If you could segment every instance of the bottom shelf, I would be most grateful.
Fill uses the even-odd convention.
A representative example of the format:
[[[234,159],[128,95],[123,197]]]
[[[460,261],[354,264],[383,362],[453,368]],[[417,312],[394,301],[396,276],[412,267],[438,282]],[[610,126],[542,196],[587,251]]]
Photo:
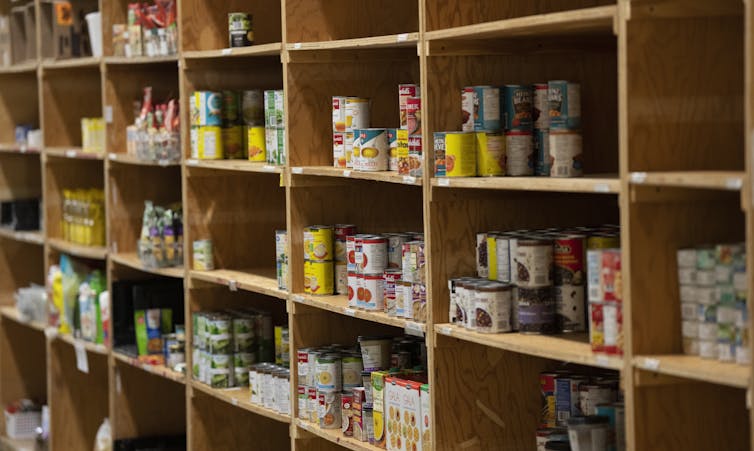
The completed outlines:
[[[351,437],[344,436],[342,431],[340,428],[334,429],[322,429],[316,424],[299,419],[296,419],[296,426],[301,429],[333,443],[335,443],[347,449],[357,451],[377,451],[383,449],[366,442],[360,441]]]
[[[285,415],[250,402],[249,400],[251,395],[248,388],[241,388],[219,389],[212,388],[205,384],[192,380],[191,384],[193,388],[215,398],[228,403],[245,410],[268,418],[277,421],[284,423],[290,423],[291,419],[289,415]]]

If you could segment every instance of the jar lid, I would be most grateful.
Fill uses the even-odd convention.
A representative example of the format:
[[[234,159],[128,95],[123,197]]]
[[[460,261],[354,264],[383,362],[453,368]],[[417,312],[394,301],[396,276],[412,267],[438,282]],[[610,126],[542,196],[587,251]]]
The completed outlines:
[[[590,424],[609,424],[609,417],[600,415],[590,415],[592,416],[578,417],[573,417],[568,420],[568,425],[570,426]]]

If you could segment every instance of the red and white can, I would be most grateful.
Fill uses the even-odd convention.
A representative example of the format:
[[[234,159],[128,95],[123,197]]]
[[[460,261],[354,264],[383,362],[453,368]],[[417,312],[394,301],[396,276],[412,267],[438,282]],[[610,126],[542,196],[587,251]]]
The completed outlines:
[[[362,239],[362,253],[360,269],[363,274],[377,274],[381,276],[387,267],[387,238],[380,236],[370,236]]]
[[[298,378],[298,382],[299,386],[304,385],[309,385],[310,382],[309,377],[309,349],[305,348],[297,349],[297,360]]]
[[[356,251],[355,244],[356,236],[352,235],[346,237],[346,252],[347,272],[355,272],[358,270],[358,266],[356,262]]]
[[[461,131],[474,131],[474,124],[476,113],[477,115],[476,95],[474,87],[469,86],[462,88],[461,96],[462,116],[462,122]]]
[[[337,133],[333,133],[333,166],[340,168],[346,168],[346,160],[345,137],[345,133],[335,132]]]
[[[423,171],[423,153],[422,136],[420,135],[409,136],[408,145],[408,174],[401,174],[404,175],[409,175],[415,177],[422,177]]]
[[[396,234],[387,234],[388,244],[388,268],[402,268],[402,245],[410,240],[411,237],[405,234],[394,233]]]
[[[359,286],[358,281],[358,276],[356,272],[347,272],[347,288],[348,306],[353,308],[358,307],[358,290]]]
[[[346,295],[348,292],[348,278],[347,265],[345,262],[337,261],[335,264],[335,285],[336,293],[340,295]]]
[[[333,131],[342,133],[346,131],[346,97],[340,96],[333,96],[332,101]]]
[[[601,284],[603,292],[603,300],[610,301],[621,302],[622,298],[621,267],[621,253],[620,249],[604,249],[602,253]]]
[[[384,308],[383,310],[391,316],[396,316],[396,296],[397,282],[402,278],[402,273],[400,269],[394,269],[390,268],[385,270],[383,277],[385,282],[384,291]]]
[[[342,408],[341,407],[342,416],[341,429],[344,436],[353,437],[353,409],[352,411],[353,396],[351,392],[343,392],[341,396]]]
[[[400,129],[408,129],[408,99],[414,97],[420,97],[420,89],[419,85],[413,84],[399,84],[399,100],[400,122]]]
[[[376,311],[382,311],[384,308],[384,279],[383,274],[377,274],[373,275],[364,275],[363,279],[364,283],[363,288],[363,307],[365,310]]]
[[[421,110],[421,97],[416,96],[414,97],[408,97],[406,101],[407,127],[409,136],[422,135]]]
[[[319,403],[317,395],[317,391],[316,387],[311,387],[311,386],[307,388],[309,419],[310,422],[315,423],[319,423],[319,417],[318,413],[319,407]]]

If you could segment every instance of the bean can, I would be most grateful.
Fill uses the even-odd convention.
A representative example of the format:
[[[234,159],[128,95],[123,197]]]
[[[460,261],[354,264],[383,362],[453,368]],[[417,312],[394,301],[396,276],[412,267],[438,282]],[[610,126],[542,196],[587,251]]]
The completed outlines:
[[[334,228],[331,226],[323,226],[318,225],[306,227],[303,234],[304,252],[304,256],[305,260],[318,261],[328,261],[334,259],[333,250]]]
[[[551,163],[552,159],[550,155],[549,143],[550,141],[550,132],[546,129],[535,129],[533,135],[533,142],[535,158],[535,175],[540,176],[550,176],[551,172]]]
[[[387,130],[383,128],[369,128],[360,130],[360,170],[373,172],[376,171],[384,171],[388,170],[389,160],[389,148]]]
[[[586,330],[585,293],[585,237],[581,235],[567,235],[557,237],[554,241],[554,273],[555,295],[557,309],[559,329],[564,332],[580,332]]]
[[[468,177],[476,175],[476,165],[477,167],[475,142],[476,136],[474,132],[445,132],[445,163],[447,177]]]
[[[533,175],[534,171],[533,139],[531,131],[510,131],[505,133],[506,141],[506,167],[507,175],[514,176],[520,176]]]
[[[521,130],[530,131],[533,125],[532,110],[532,91],[531,86],[525,85],[505,85],[504,89],[505,111],[505,130]]]
[[[548,83],[537,83],[532,85],[533,93],[533,128],[543,130],[549,129],[549,112],[548,89]]]
[[[511,318],[512,298],[511,300],[512,286],[497,282],[488,282],[478,287],[475,299],[475,307],[474,312],[476,323],[476,331],[484,333],[502,333],[511,331]]]
[[[583,175],[583,160],[582,139],[581,132],[577,130],[561,130],[552,129],[549,134],[549,152],[551,168],[550,175],[553,177],[578,177]]]
[[[408,129],[408,98],[415,98],[420,96],[420,89],[419,85],[413,84],[399,84],[399,97],[400,129]]]
[[[536,287],[551,286],[553,282],[552,278],[553,260],[553,244],[551,240],[519,240],[516,253],[516,263],[517,283],[519,287]]]
[[[422,124],[421,101],[421,97],[410,97],[406,99],[407,119],[407,128],[409,136],[422,135]]]
[[[246,126],[246,143],[247,153],[249,161],[263,162],[267,160],[265,129],[263,126]]]
[[[548,81],[548,96],[550,127],[552,129],[577,129],[581,127],[581,92],[579,84],[562,80]]]
[[[353,129],[357,129],[368,128],[370,120],[369,99],[356,97],[346,97],[346,131],[353,131]]]
[[[331,261],[310,261],[305,261],[304,282],[305,293],[320,295],[330,295],[334,294],[334,263]]]
[[[446,168],[446,132],[434,132],[433,136],[434,166],[434,173],[435,177],[444,177],[447,175]]]
[[[388,153],[389,157],[388,162],[388,170],[396,172],[398,171],[398,147],[397,130],[394,128],[387,129],[388,147]]]
[[[520,332],[526,334],[544,334],[554,332],[556,328],[555,317],[555,304],[552,291],[552,287],[527,288],[519,286],[517,290],[517,304],[519,328]]]
[[[317,391],[319,405],[319,424],[321,429],[340,429],[341,427],[342,416],[341,409],[341,393],[333,391]]]
[[[483,132],[476,132],[477,171],[477,176],[500,176],[505,175],[506,169],[506,140],[504,134],[497,132]]]
[[[253,45],[254,41],[253,24],[253,19],[251,14],[240,12],[233,12],[228,14],[229,26],[229,43],[230,47],[244,47]]]
[[[332,101],[333,132],[338,133],[344,133],[346,130],[346,97],[340,96],[333,96]]]

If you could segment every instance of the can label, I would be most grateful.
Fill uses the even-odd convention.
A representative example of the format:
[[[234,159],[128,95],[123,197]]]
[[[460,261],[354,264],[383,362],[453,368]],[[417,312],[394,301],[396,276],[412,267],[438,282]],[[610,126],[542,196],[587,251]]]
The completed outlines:
[[[446,176],[451,177],[468,177],[476,175],[476,150],[475,145],[476,135],[472,132],[446,132],[445,137],[445,149]]]
[[[360,170],[365,171],[384,171],[388,170],[389,158],[389,149],[387,133],[386,129],[360,129]]]
[[[395,269],[386,269],[383,276],[384,280],[384,306],[383,310],[391,316],[395,316],[397,281],[401,279],[402,275],[402,271]]]
[[[321,429],[340,429],[341,427],[342,416],[341,411],[341,394],[338,392],[324,392],[318,391],[319,409],[319,424]]]
[[[243,130],[242,126],[234,126],[223,128],[221,134],[224,153],[226,159],[245,159],[246,155],[243,138]]]
[[[333,227],[327,226],[311,226],[305,228],[303,233],[304,253],[305,260],[318,261],[329,261],[333,259]]]
[[[582,137],[580,132],[576,131],[569,131],[553,130],[549,136],[549,151],[551,166],[552,164],[550,175],[553,177],[577,177],[583,175],[582,146]]]
[[[304,420],[309,420],[308,399],[307,393],[307,389],[306,385],[299,385],[297,388],[298,415],[298,418]]]
[[[479,131],[485,130],[496,131],[501,129],[501,97],[500,88],[489,86],[474,86],[474,93],[475,113],[474,126],[474,130]]]
[[[226,127],[237,125],[240,118],[240,98],[239,93],[235,91],[226,90],[222,92],[223,99],[222,114],[223,125]]]
[[[356,129],[368,128],[370,119],[369,104],[369,99],[354,97],[346,97],[346,118],[345,131],[352,131]]]
[[[475,122],[477,115],[476,103],[475,102],[476,94],[473,87],[464,87],[461,92],[462,122],[462,131],[474,131]]]
[[[533,135],[533,142],[535,157],[535,175],[540,176],[550,176],[552,169],[549,142],[549,130],[545,129],[535,129]]]
[[[477,160],[477,175],[482,176],[500,176],[505,175],[506,169],[506,139],[504,135],[499,133],[481,132],[476,132],[476,138]]]
[[[343,262],[336,262],[335,267],[335,289],[337,294],[342,295],[346,295],[348,292],[348,280],[347,265]]]
[[[242,92],[241,97],[242,118],[245,125],[264,126],[264,109],[263,94],[261,90],[248,90]]]
[[[617,302],[605,302],[603,308],[604,328],[604,351],[609,354],[618,355],[622,354],[623,331],[622,330],[622,304]]]
[[[247,13],[242,13],[237,12],[228,14],[229,24],[229,43],[230,47],[244,47],[253,45],[254,41],[254,35],[252,27],[252,16]]]
[[[198,159],[199,157],[199,146],[198,142],[199,136],[199,127],[192,125],[190,129],[190,138],[191,158]]]
[[[346,160],[345,137],[345,133],[335,132],[337,133],[333,133],[333,166],[340,168],[346,168]]]
[[[332,261],[305,261],[305,274],[304,283],[305,293],[317,295],[334,295],[334,265]]]
[[[540,287],[552,285],[553,253],[552,241],[519,241],[516,252],[516,261],[517,283],[519,287]]]
[[[362,246],[361,259],[359,265],[360,270],[364,274],[382,274],[387,267],[387,239],[383,237],[371,237],[362,239]]]
[[[359,285],[358,281],[358,277],[356,272],[347,272],[347,293],[348,303],[349,307],[358,307],[358,301],[357,297]]]
[[[391,234],[387,236],[387,241],[388,249],[387,247],[388,259],[388,268],[402,268],[402,245],[407,242],[409,238],[408,236],[401,234]]]
[[[435,177],[442,177],[446,176],[446,132],[434,132],[433,136],[434,164],[434,171]]]
[[[246,126],[246,143],[248,157],[249,161],[254,161],[263,162],[267,160],[266,149],[266,143],[265,128],[261,126]]]
[[[413,84],[399,84],[399,101],[400,123],[400,129],[408,129],[408,99],[418,97],[420,96],[420,90],[419,85]]]
[[[496,273],[495,280],[506,283],[510,283],[511,279],[510,237],[503,235],[495,235],[496,269]]]
[[[408,175],[415,177],[422,177],[423,171],[422,139],[421,135],[409,136],[408,145],[408,162],[409,170]]]
[[[601,284],[604,301],[620,301],[622,292],[621,271],[621,256],[620,249],[607,249],[602,251]]]
[[[284,112],[284,94],[283,90],[266,90],[264,93],[264,104],[265,124],[268,128],[273,127],[284,127],[284,122],[283,114]]]
[[[222,118],[223,98],[221,92],[203,91],[196,91],[193,95],[193,99],[191,103],[191,121],[192,125],[203,126],[222,126]]]
[[[537,83],[532,86],[533,90],[533,126],[535,129],[544,130],[549,129],[549,112],[548,89],[548,83]]]
[[[604,307],[605,303],[601,301],[595,302],[590,301],[588,311],[589,309],[590,326],[589,331],[591,348],[593,352],[605,352],[604,320]]]
[[[489,274],[488,258],[488,254],[487,237],[486,233],[477,233],[476,238],[476,266],[477,276],[481,278],[487,278]]]
[[[353,399],[353,395],[349,393],[343,393],[341,396],[342,413],[341,430],[344,436],[350,437],[353,436],[353,412],[352,407]]]
[[[563,427],[567,426],[569,417],[581,416],[580,401],[580,385],[588,381],[587,377],[575,376],[559,376],[555,381],[556,425]]]
[[[346,160],[346,168],[353,168],[353,150],[354,134],[352,131],[344,133],[344,145]]]
[[[517,306],[518,313],[519,331],[523,333],[540,334],[555,332],[555,304],[551,287],[546,287],[532,288],[518,287]]]
[[[200,126],[198,129],[198,158],[204,160],[222,159],[224,156],[223,148],[222,129],[218,126]]]
[[[527,131],[532,129],[533,122],[532,113],[532,90],[530,86],[518,85],[505,85],[504,89],[505,109],[505,130],[522,130]]]
[[[353,129],[352,153],[352,157],[351,157],[353,169],[358,170],[362,170],[361,151],[361,129]]]
[[[346,97],[337,96],[333,96],[332,101],[333,132],[342,133],[346,131]]]
[[[533,158],[533,138],[531,132],[526,132],[519,131],[515,132],[506,132],[506,155],[507,153],[506,165],[507,175],[514,176],[520,176],[533,175],[534,171]]]
[[[352,235],[346,237],[346,256],[347,268],[348,272],[355,272],[358,270],[358,266],[356,262],[356,248],[355,244],[356,237]]]
[[[382,274],[378,275],[364,275],[363,300],[363,308],[367,310],[376,311],[382,311],[384,308],[384,279]]]
[[[407,129],[396,129],[397,139],[398,170],[399,175],[409,175],[410,171],[409,152],[409,138]]]
[[[553,373],[540,373],[540,391],[542,403],[542,414],[540,424],[541,427],[552,428],[556,427],[556,399],[555,401],[556,380],[559,374]]]
[[[548,96],[550,127],[552,129],[576,129],[581,127],[581,104],[580,99],[581,95],[580,84],[559,80],[557,81],[548,81]]]
[[[473,313],[476,320],[476,329],[478,332],[491,333],[502,333],[512,331],[510,322],[512,305],[511,292],[511,288],[489,291],[482,290],[477,292],[475,296],[475,308]]]
[[[421,135],[422,131],[421,97],[409,97],[406,101],[407,125],[409,136]]]
[[[559,329],[563,331],[586,331],[585,317],[586,319],[584,294],[585,276],[585,261],[584,257],[585,243],[585,236],[567,236],[555,239],[553,256],[554,262],[554,274],[555,294],[558,316]]]
[[[389,156],[388,165],[388,171],[398,171],[398,146],[397,129],[391,128],[387,129],[388,147]]]

